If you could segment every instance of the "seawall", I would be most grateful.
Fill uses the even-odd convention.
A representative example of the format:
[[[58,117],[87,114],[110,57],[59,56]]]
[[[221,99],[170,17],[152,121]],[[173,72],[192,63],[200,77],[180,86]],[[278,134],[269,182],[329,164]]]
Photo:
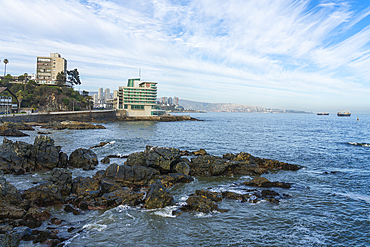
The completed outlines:
[[[126,116],[122,111],[114,110],[99,110],[97,111],[87,111],[65,112],[36,113],[26,114],[4,115],[0,115],[0,122],[10,122],[19,123],[23,122],[28,123],[42,123],[68,121],[91,122],[118,121],[159,121],[163,122],[182,121],[197,121],[198,119],[193,118],[189,116],[175,116],[171,115],[161,116],[135,117],[130,117]]]

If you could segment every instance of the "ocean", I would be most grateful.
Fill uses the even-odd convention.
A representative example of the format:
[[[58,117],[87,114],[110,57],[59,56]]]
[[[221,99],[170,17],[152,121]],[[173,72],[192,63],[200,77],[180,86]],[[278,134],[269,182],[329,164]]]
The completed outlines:
[[[66,242],[64,246],[261,246],[370,246],[370,115],[358,115],[354,114],[350,117],[320,116],[313,114],[214,113],[195,113],[189,115],[204,121],[162,122],[127,122],[103,123],[106,129],[88,130],[51,130],[50,136],[68,155],[77,148],[87,148],[108,140],[109,145],[94,149],[100,160],[110,154],[127,154],[143,151],[147,145],[178,148],[182,150],[194,151],[203,148],[210,154],[220,156],[226,153],[246,152],[258,157],[272,159],[303,166],[303,169],[296,171],[281,171],[262,175],[270,180],[293,183],[292,189],[274,188],[277,192],[291,195],[276,205],[266,201],[251,203],[225,199],[219,204],[219,208],[230,210],[224,213],[214,212],[208,214],[193,212],[185,212],[179,216],[173,216],[171,211],[184,204],[188,196],[198,189],[209,189],[213,191],[232,191],[242,193],[247,187],[240,184],[253,178],[246,176],[197,177],[194,182],[186,184],[178,184],[169,189],[178,205],[161,209],[149,210],[138,207],[119,206],[104,212],[96,211],[88,211],[81,216],[63,212],[62,208],[49,208],[54,217],[65,220],[85,229]],[[6,180],[20,189],[25,189],[46,178],[48,173],[18,176],[6,175]],[[84,171],[80,169],[73,169],[73,176],[92,176],[98,169],[105,169],[108,165],[100,163],[95,171]],[[8,138],[32,143],[37,132],[26,131],[32,136],[21,138]],[[111,163],[123,164],[126,159],[111,159]],[[22,242],[21,246],[35,246],[28,242]]]

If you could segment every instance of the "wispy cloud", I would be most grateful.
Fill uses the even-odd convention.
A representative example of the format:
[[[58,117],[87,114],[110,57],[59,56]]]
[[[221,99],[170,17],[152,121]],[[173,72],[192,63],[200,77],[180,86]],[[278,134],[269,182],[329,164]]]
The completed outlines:
[[[142,68],[144,79],[159,81],[159,95],[176,96],[193,100],[216,102],[231,102],[269,107],[314,110],[324,106],[328,109],[349,108],[344,104],[362,109],[358,102],[370,105],[369,95],[370,35],[370,3],[360,5],[353,1],[322,1],[317,3],[307,0],[235,0],[227,1],[215,0],[181,1],[159,0],[146,1],[84,0],[28,1],[22,0],[0,1],[0,24],[0,54],[10,60],[7,70],[15,75],[34,72],[36,56],[47,55],[51,52],[58,52],[67,59],[70,68],[79,68],[84,89],[96,91],[101,86],[113,89],[126,83],[127,79],[138,75],[138,68]]]

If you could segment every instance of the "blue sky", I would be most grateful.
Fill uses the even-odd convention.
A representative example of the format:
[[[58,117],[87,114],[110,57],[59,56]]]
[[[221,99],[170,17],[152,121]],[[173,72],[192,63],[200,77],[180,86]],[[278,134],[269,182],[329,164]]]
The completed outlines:
[[[120,1],[116,0],[50,0],[0,0],[0,59],[8,58],[7,72],[13,75],[36,72],[36,56],[47,56],[55,51],[68,60],[68,69],[78,68],[82,81],[81,90],[96,91],[100,87],[114,89],[127,84],[127,79],[137,77],[141,67],[142,79],[158,82],[158,96],[175,96],[184,99],[206,102],[241,104],[274,108],[313,111],[334,111],[347,108],[353,112],[370,112],[370,1],[348,0],[239,0],[232,1],[216,0],[151,0]]]

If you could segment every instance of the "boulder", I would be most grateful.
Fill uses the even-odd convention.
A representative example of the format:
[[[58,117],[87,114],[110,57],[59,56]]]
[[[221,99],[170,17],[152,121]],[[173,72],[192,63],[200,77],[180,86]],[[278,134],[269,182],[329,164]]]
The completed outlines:
[[[49,180],[50,181],[55,185],[56,185],[62,196],[67,196],[71,193],[72,183],[72,172],[65,168],[56,168],[51,171],[51,172]]]
[[[101,198],[102,200],[106,201],[106,206],[118,205],[125,204],[123,205],[135,206],[141,203],[145,194],[146,193],[140,192],[141,193],[134,192],[127,188],[123,188],[125,189],[120,189],[112,192],[103,194]]]
[[[239,163],[234,161],[227,160],[219,157],[209,155],[205,155],[203,156],[199,156],[195,158],[193,158],[192,157],[190,166],[191,168],[190,175],[197,176],[212,176],[225,175],[230,172],[232,168],[239,165]]]
[[[204,149],[200,149],[197,151],[193,151],[193,155],[197,156],[206,155],[207,155],[207,153]]]
[[[72,129],[76,130],[85,129],[105,129],[105,127],[101,125],[95,125],[90,123],[86,123],[74,121],[66,121],[62,122],[51,122],[43,125],[42,128],[58,130],[67,129]]]
[[[0,235],[0,246],[9,247],[16,247],[20,245],[20,237],[15,233],[5,233]]]
[[[180,154],[180,150],[175,148],[159,147],[146,146],[145,155],[146,166],[152,167],[158,169],[162,172],[168,173],[172,170],[173,166],[177,164],[180,160],[181,156]]]
[[[110,162],[110,158],[108,157],[104,157],[100,162],[104,164],[109,164]]]
[[[145,199],[145,202],[144,207],[148,209],[161,208],[172,205],[173,203],[173,198],[171,194],[169,192],[159,180],[158,180],[153,184],[151,185]]]
[[[23,123],[25,122],[21,123],[5,122],[0,126],[0,130],[11,129],[21,130],[34,131],[34,130],[30,125]]]
[[[186,174],[184,175],[189,175],[190,169],[191,169],[189,165],[185,162],[180,162],[175,165],[174,169],[177,173]]]
[[[127,159],[125,163],[125,165],[132,166],[146,166],[146,159],[145,154],[144,152],[141,152],[137,153],[133,153],[129,155],[128,155]]]
[[[159,175],[159,171],[155,169],[148,167],[134,165],[132,166],[122,165],[120,166],[114,163],[107,168],[102,176],[103,178],[107,178],[116,182],[124,186],[138,185],[140,186],[147,185],[150,180],[154,178],[155,175]]]
[[[39,135],[34,139],[34,144],[32,148],[32,159],[35,160],[36,164],[40,166],[40,167],[47,168],[51,170],[57,166],[59,162],[59,154],[61,150],[61,147],[57,146],[54,145],[54,140],[47,136]]]
[[[208,213],[218,210],[218,206],[215,201],[212,200],[206,197],[206,196],[201,195],[199,196],[190,196],[186,201],[187,205],[181,208],[182,210],[187,211],[195,211],[199,212]]]
[[[100,185],[102,193],[109,193],[118,190],[123,189],[123,187],[121,187],[121,185],[114,181],[109,179],[103,178],[102,180],[101,178]]]
[[[68,162],[69,166],[77,168],[83,168],[83,170],[91,170],[95,169],[95,166],[98,165],[97,155],[91,150],[87,149],[79,148],[71,153],[70,157]]]
[[[211,200],[216,202],[221,201],[223,200],[223,196],[221,192],[213,192],[206,190],[196,190],[195,195],[196,196],[204,196]]]
[[[2,145],[0,147],[0,169],[4,171],[5,173],[22,174],[25,172],[45,170],[51,170],[57,166],[59,162],[60,147],[54,145],[54,141],[50,138],[46,136],[40,136],[40,135],[36,137],[33,145],[23,142],[17,141],[13,142],[4,138]]]
[[[58,186],[49,181],[26,190],[21,196],[25,199],[33,206],[43,207],[57,205],[61,204],[63,200],[62,201],[61,193]]]
[[[91,149],[105,146],[106,145],[110,143],[108,142],[100,142],[100,144],[93,146],[88,149]]]
[[[20,219],[24,216],[26,212],[24,209],[13,206],[9,204],[7,204],[1,201],[0,204],[0,221],[6,219]]]
[[[0,201],[11,205],[18,205],[20,204],[22,199],[19,192],[18,191],[15,186],[12,185],[8,183],[4,177],[4,175],[3,171],[0,170]]]
[[[26,214],[21,222],[22,225],[27,226],[31,228],[36,228],[42,225],[42,222],[49,219],[51,216],[51,214],[46,210],[44,210],[36,208],[32,207],[34,208],[30,208]]]
[[[72,192],[73,194],[82,195],[89,195],[89,191],[90,192],[100,191],[100,185],[98,180],[88,177],[78,177],[72,180]]]

